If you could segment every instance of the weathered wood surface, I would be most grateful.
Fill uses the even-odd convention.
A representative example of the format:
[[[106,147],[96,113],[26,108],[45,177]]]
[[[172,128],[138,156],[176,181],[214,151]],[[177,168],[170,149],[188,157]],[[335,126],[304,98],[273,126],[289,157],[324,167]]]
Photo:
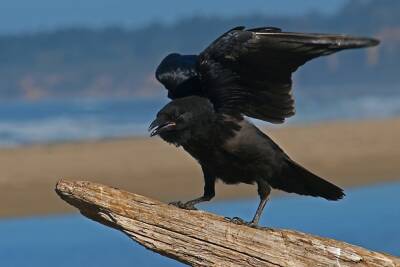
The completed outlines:
[[[339,241],[314,236],[296,231],[277,229],[256,229],[231,223],[227,221],[222,217],[203,211],[192,211],[184,210],[135,194],[103,185],[82,181],[74,181],[60,180],[56,186],[56,191],[62,199],[79,209],[84,216],[121,231],[145,247],[163,255],[193,266],[357,266],[400,266],[400,259],[386,254],[375,252],[356,246]]]

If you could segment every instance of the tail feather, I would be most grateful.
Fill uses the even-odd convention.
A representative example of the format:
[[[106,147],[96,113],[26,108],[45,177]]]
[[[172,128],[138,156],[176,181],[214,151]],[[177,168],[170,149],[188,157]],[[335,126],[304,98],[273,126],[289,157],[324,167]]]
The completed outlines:
[[[328,200],[337,200],[342,199],[345,195],[342,189],[335,185],[321,178],[307,170],[292,160],[288,159],[286,165],[283,169],[281,175],[281,179],[276,179],[270,183],[272,187],[288,192],[293,193],[304,195],[308,195],[316,197],[320,197],[324,198]]]

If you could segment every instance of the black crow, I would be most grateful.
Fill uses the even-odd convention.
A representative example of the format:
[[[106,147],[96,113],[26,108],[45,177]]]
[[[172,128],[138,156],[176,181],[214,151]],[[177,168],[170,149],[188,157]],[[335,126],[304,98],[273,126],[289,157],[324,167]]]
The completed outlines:
[[[169,98],[174,99],[191,95],[196,95],[206,97],[213,103],[216,110],[234,115],[244,115],[274,123],[282,123],[288,117],[294,115],[295,111],[291,89],[292,85],[291,75],[299,67],[311,59],[347,49],[367,47],[376,45],[380,42],[375,39],[342,35],[283,32],[278,28],[272,27],[265,27],[250,29],[243,27],[237,27],[230,30],[218,38],[208,47],[198,55],[187,55],[171,54],[164,58],[156,70],[156,78],[167,88]]]
[[[236,27],[222,35],[199,55],[189,55],[169,54],[160,64],[156,71],[156,78],[168,89],[168,96],[173,100],[158,113],[157,118],[150,126],[152,136],[159,134],[166,141],[182,147],[199,161],[203,171],[205,183],[203,196],[185,203],[175,202],[180,208],[193,209],[196,203],[209,200],[215,195],[214,186],[217,177],[228,184],[245,183],[257,183],[261,200],[253,220],[247,224],[255,226],[267,201],[271,187],[299,194],[323,197],[329,200],[338,200],[344,196],[343,190],[308,171],[290,159],[277,144],[242,116],[247,116],[275,123],[282,123],[288,117],[294,115],[294,101],[291,90],[292,84],[291,75],[297,68],[313,58],[330,54],[346,49],[374,46],[380,42],[376,39],[341,35],[282,32],[279,28],[267,27],[246,30],[244,27]],[[234,222],[245,223],[237,218]]]
[[[217,178],[228,184],[246,183],[250,184],[257,183],[259,196],[261,200],[253,219],[248,224],[236,216],[232,221],[236,223],[245,224],[252,226],[256,226],[266,203],[272,187],[288,192],[324,198],[330,200],[337,200],[342,198],[344,194],[342,189],[310,172],[292,160],[277,144],[250,122],[239,115],[231,115],[217,111],[213,105],[207,98],[196,96],[191,96],[173,100],[158,112],[157,118],[150,124],[151,136],[159,135],[163,139],[168,142],[182,147],[199,162],[203,171],[205,184],[203,196],[184,203],[178,201],[171,204],[187,209],[195,209],[195,204],[212,199],[215,194],[215,183]]]

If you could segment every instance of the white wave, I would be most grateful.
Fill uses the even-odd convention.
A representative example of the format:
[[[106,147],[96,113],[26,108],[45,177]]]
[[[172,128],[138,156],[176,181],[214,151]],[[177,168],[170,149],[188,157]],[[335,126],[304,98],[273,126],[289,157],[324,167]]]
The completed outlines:
[[[368,96],[357,99],[351,101],[347,101],[345,108],[348,109],[353,108],[355,112],[356,112],[365,117],[369,117],[380,118],[399,115],[400,113],[400,97],[377,97]]]
[[[82,119],[60,118],[50,118],[52,119],[39,120],[24,122],[0,122],[0,146],[5,147],[10,147],[21,144],[44,143],[65,141],[87,139],[98,139],[116,137],[120,137],[146,134],[147,124],[141,123],[121,123],[107,122],[100,119],[88,118]]]
[[[40,118],[30,118],[28,113],[35,112],[36,106],[28,110],[25,118],[20,116],[14,121],[11,116],[3,116],[0,120],[0,147],[11,147],[25,144],[61,142],[65,141],[91,139],[99,139],[140,135],[146,135],[148,124],[143,122],[153,117],[153,115],[135,110],[124,109],[117,111],[101,105],[95,107],[87,104],[83,105],[89,109],[95,109],[95,113],[63,113],[63,108],[56,110],[58,114],[49,114]],[[325,95],[317,98],[308,98],[304,96],[297,97],[297,114],[287,122],[310,122],[326,120],[372,118],[383,118],[396,116],[400,115],[400,95],[381,95],[377,96],[369,95],[353,97],[344,97],[336,98]],[[11,107],[6,111],[12,114],[13,110],[17,110],[21,105],[15,107]],[[128,114],[137,114],[135,118]],[[103,112],[97,112],[100,108]],[[256,123],[263,125],[264,123],[258,122]]]
[[[302,99],[297,102],[297,113],[295,117],[289,121],[294,122],[307,122],[329,120],[363,119],[377,119],[398,116],[400,115],[400,96],[363,96],[359,97],[350,97],[338,100],[337,99],[323,98],[318,101],[311,99]]]

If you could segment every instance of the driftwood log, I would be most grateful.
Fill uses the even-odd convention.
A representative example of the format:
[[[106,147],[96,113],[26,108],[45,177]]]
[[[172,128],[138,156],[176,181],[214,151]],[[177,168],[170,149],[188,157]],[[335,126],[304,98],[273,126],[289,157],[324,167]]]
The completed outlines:
[[[219,216],[203,211],[192,211],[184,210],[138,195],[103,185],[82,181],[74,181],[60,180],[56,186],[56,191],[62,199],[79,209],[83,215],[98,222],[121,231],[140,244],[155,252],[193,266],[362,266],[400,266],[400,259],[386,254],[375,252],[343,242],[311,235],[295,231],[276,229],[256,229],[232,223]]]

